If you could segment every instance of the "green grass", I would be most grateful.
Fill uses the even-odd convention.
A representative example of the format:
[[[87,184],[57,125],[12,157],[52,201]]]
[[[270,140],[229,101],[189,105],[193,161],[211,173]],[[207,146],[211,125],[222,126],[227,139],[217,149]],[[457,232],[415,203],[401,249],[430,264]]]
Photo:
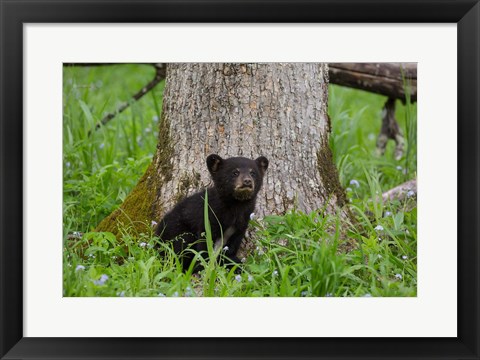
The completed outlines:
[[[102,128],[89,134],[107,112],[111,112],[153,78],[154,70],[145,65],[118,65],[101,67],[64,69],[64,296],[374,296],[416,296],[417,283],[416,202],[410,198],[405,203],[395,202],[383,203],[378,194],[416,176],[416,104],[397,104],[397,119],[407,141],[408,153],[398,162],[393,159],[393,144],[389,144],[384,156],[378,157],[375,151],[376,137],[380,130],[380,113],[386,98],[374,94],[330,85],[329,111],[332,122],[331,146],[342,184],[346,187],[351,207],[358,223],[352,226],[336,215],[325,215],[320,211],[307,214],[294,210],[283,216],[270,216],[252,221],[251,226],[256,228],[253,251],[240,266],[243,271],[239,274],[212,261],[205,263],[200,254],[196,254],[196,262],[203,262],[204,270],[199,274],[192,274],[193,264],[190,270],[183,274],[180,262],[168,244],[159,244],[151,231],[133,236],[126,230],[121,242],[111,234],[91,232],[100,221],[121,203],[148,166],[157,144],[157,129],[164,83],[159,84],[154,90]],[[207,227],[206,237],[210,255],[223,256],[215,253]],[[342,247],[345,241],[358,244],[350,252]],[[163,248],[162,257],[155,248],[155,244]],[[75,232],[86,233],[79,237]]]
[[[115,112],[119,105],[130,100],[131,96],[153,78],[155,72],[149,65],[119,65],[103,67],[64,68],[64,97],[63,101],[64,115],[63,140],[64,180],[64,230],[78,229],[84,231],[89,231],[122,202],[135,184],[150,162],[156,147],[161,104],[157,99],[162,97],[164,83],[160,84],[140,101],[132,103],[130,107],[101,129],[94,131],[95,126],[108,112]]]

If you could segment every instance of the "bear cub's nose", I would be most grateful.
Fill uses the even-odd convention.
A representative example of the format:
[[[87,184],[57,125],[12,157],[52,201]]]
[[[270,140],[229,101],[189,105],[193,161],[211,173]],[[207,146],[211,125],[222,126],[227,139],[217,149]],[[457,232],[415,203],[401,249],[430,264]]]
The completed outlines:
[[[248,178],[244,178],[246,179],[243,179],[243,185],[246,186],[251,187],[252,185],[252,179]]]

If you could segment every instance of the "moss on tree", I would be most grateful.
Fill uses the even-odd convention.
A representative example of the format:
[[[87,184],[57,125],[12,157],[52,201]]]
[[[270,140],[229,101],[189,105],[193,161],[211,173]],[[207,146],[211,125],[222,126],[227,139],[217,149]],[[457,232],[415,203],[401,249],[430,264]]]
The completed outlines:
[[[96,231],[106,231],[111,232],[117,236],[120,234],[119,227],[124,231],[137,233],[148,231],[148,226],[151,226],[151,221],[156,218],[158,211],[155,201],[151,202],[156,196],[156,192],[155,169],[152,162],[138,183],[119,208],[114,211],[97,226]]]
[[[136,234],[150,231],[152,219],[157,222],[163,210],[158,199],[158,192],[163,184],[171,179],[172,169],[171,158],[173,150],[169,132],[169,123],[167,117],[162,115],[162,120],[159,126],[159,141],[157,147],[157,151],[151,163],[140,180],[122,204],[106,218],[100,222],[95,231],[102,232],[112,232],[118,239],[122,231],[132,234]]]

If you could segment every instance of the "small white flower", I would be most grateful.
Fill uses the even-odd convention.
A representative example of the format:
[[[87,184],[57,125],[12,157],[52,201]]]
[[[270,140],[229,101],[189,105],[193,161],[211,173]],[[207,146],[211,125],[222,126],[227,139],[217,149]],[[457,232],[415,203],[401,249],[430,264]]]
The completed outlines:
[[[392,212],[388,211],[385,211],[385,215],[384,213],[385,217],[392,216]]]
[[[373,296],[369,293],[367,293],[362,296],[364,297],[371,297]]]
[[[244,256],[240,261],[243,263],[247,262],[246,261],[246,259]]]
[[[172,296],[174,297],[178,297],[179,295],[178,291],[177,291],[175,292],[174,292]]]
[[[398,166],[395,168],[399,171],[403,170],[402,166]]]
[[[66,167],[70,167],[71,165],[71,163],[70,162],[66,162],[65,166],[66,164]]]
[[[411,190],[407,192],[407,197],[411,197],[415,196],[415,192]]]
[[[399,280],[403,280],[401,279],[403,278],[401,274],[395,274],[395,278]]]
[[[141,247],[144,247],[148,244],[146,242],[142,242],[138,245]]]
[[[152,117],[152,119],[154,122],[158,122],[159,121],[159,117],[156,115]]]
[[[99,146],[100,149],[103,149],[105,145],[103,144],[105,143],[101,143]]]
[[[352,188],[348,187],[346,189],[347,192],[352,192],[353,191]]]
[[[146,127],[144,131],[145,133],[149,133],[153,130],[149,127],[148,127],[147,128]]]
[[[77,265],[75,271],[76,272],[85,270],[85,266],[81,265]]]
[[[117,296],[121,297],[125,297],[125,291],[120,291],[122,292],[117,293]]]
[[[278,275],[278,271],[276,270],[274,270],[272,274],[273,276],[277,276]]]
[[[301,297],[305,297],[308,296],[308,291],[302,291],[301,293]]]
[[[408,258],[408,256],[404,255],[402,257],[403,260],[407,260]]]
[[[328,293],[324,296],[329,297],[333,297],[333,294],[332,293]]]
[[[223,248],[223,252],[224,250],[225,252],[229,250],[229,248],[230,247],[226,246]]]
[[[253,220],[255,217],[255,213],[251,213],[250,216],[250,220]]]
[[[242,280],[242,279],[241,275],[237,275],[236,274],[235,279],[237,282],[241,282]]]
[[[360,184],[357,180],[353,179],[350,181],[350,185],[352,185],[358,188],[360,185]]]
[[[80,238],[82,235],[80,232],[76,231],[75,231],[71,234],[75,237]]]
[[[152,220],[151,222],[151,226],[154,227],[158,224],[157,222]]]
[[[159,292],[157,296],[160,297],[165,297],[166,295],[160,292],[160,294]]]
[[[377,225],[374,229],[374,230],[379,231],[383,231],[384,230],[383,226],[379,225]]]
[[[248,282],[252,282],[253,280],[253,276],[252,275],[248,275]]]

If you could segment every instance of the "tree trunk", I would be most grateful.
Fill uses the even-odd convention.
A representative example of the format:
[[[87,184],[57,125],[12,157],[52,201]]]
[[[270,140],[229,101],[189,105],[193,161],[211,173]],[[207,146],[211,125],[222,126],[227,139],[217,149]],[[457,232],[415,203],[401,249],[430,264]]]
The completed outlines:
[[[264,185],[258,196],[255,214],[259,216],[282,214],[295,207],[306,212],[321,208],[331,211],[345,203],[345,196],[340,184],[328,144],[330,124],[327,112],[328,86],[328,68],[326,64],[305,63],[283,64],[278,63],[262,64],[207,64],[190,63],[168,65],[162,117],[160,124],[158,145],[152,163],[136,187],[119,208],[98,225],[97,230],[117,232],[117,224],[132,225],[138,230],[149,226],[152,220],[156,221],[180,199],[210,184],[210,180],[205,161],[209,154],[215,153],[223,157],[243,156],[253,159],[262,155],[269,159],[269,167],[264,179]]]

